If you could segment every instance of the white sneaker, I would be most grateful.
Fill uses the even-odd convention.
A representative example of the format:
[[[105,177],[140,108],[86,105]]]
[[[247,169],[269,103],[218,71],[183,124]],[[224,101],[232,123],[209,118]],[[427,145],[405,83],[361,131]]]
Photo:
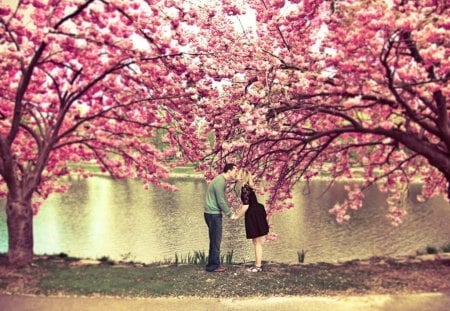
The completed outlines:
[[[246,269],[246,271],[255,273],[256,272],[262,272],[262,267],[253,266],[251,267]]]

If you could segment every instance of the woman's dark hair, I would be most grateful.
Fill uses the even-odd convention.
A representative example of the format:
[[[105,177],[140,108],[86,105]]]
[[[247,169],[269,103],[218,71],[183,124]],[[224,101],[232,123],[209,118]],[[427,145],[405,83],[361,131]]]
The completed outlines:
[[[229,171],[233,170],[235,168],[235,164],[231,163],[226,163],[228,164],[225,164],[223,171],[223,173],[227,173]]]

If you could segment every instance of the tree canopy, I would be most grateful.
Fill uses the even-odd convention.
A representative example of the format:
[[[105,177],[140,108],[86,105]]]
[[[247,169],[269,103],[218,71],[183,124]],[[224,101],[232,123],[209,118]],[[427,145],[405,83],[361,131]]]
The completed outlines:
[[[208,65],[207,55],[212,53],[209,39],[222,31],[221,42],[214,45],[214,53],[219,53],[233,27],[220,5],[180,1],[102,0],[20,0],[9,5],[0,1],[0,75],[0,180],[4,187],[0,194],[7,197],[7,211],[10,261],[20,263],[29,262],[32,254],[32,214],[37,212],[40,198],[44,199],[51,193],[65,190],[68,186],[60,183],[61,177],[75,171],[87,175],[79,163],[94,162],[104,171],[117,178],[134,177],[172,189],[172,185],[163,182],[168,175],[170,165],[167,160],[182,154],[181,163],[198,159],[207,145],[207,139],[197,131],[203,112],[198,103],[200,98],[214,96],[216,91],[210,87],[213,80],[208,71],[216,70]],[[156,135],[164,144],[164,148],[156,148],[152,140]]]
[[[246,2],[256,21],[253,29],[246,28],[241,43],[234,51],[228,66],[234,73],[208,117],[208,122],[214,125],[217,138],[212,160],[238,158],[241,164],[252,168],[257,175],[267,182],[271,212],[286,208],[294,186],[299,180],[310,180],[326,171],[333,181],[363,177],[364,183],[348,189],[348,200],[338,204],[330,210],[341,221],[349,219],[348,209],[357,209],[363,205],[364,189],[375,183],[388,194],[387,205],[393,224],[399,224],[405,212],[401,203],[407,185],[415,181],[424,182],[421,200],[441,193],[450,199],[450,126],[448,105],[450,68],[449,2],[436,0],[422,1],[395,0],[355,1],[350,0],[330,1],[309,0],[299,1],[267,1],[255,0]]]
[[[210,52],[208,43],[202,33],[202,27],[210,27],[219,11],[210,7],[199,8],[188,3],[177,6],[171,1],[19,1],[16,7],[2,6],[0,10],[2,72],[0,104],[0,143],[1,147],[0,170],[3,182],[13,187],[14,179],[27,185],[27,194],[35,192],[45,198],[49,193],[59,190],[54,181],[71,170],[79,170],[76,164],[85,161],[94,161],[105,171],[116,177],[138,177],[144,180],[157,183],[167,175],[167,160],[181,148],[186,159],[197,159],[206,139],[198,134],[196,121],[204,114],[197,103],[199,98],[216,94],[210,87],[212,79],[207,75],[207,66],[201,56]],[[150,144],[156,130],[165,134],[163,140],[168,147],[161,151]],[[225,33],[228,26],[223,24],[221,28]]]

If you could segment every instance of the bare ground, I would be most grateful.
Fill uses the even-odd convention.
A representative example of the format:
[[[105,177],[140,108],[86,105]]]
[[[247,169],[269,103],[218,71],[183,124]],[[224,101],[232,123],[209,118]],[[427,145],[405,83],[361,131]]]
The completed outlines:
[[[295,295],[310,296],[340,296],[386,294],[450,292],[450,254],[439,254],[416,257],[392,258],[372,258],[361,261],[353,261],[337,264],[326,263],[306,264],[293,264],[265,263],[263,273],[248,273],[243,265],[230,265],[225,273],[208,273],[203,270],[203,266],[191,265],[146,266],[121,263],[110,266],[89,263],[85,264],[63,260],[45,259],[46,264],[42,264],[43,259],[29,267],[18,270],[9,268],[6,264],[4,256],[0,258],[0,294],[15,295],[29,294],[46,295],[70,295],[162,297],[174,296],[211,297],[222,297],[287,296]],[[95,279],[90,288],[80,294],[71,288],[64,288],[65,284],[74,284],[77,280],[70,281],[54,288],[43,287],[43,281],[50,276],[56,278],[68,270],[81,279],[87,279],[92,273],[87,267],[112,271],[118,267],[130,270],[140,270],[136,279],[125,274],[130,280],[121,280],[124,288],[114,288],[101,292],[95,291],[101,281],[108,282],[108,279],[102,280]],[[139,285],[143,286],[138,294],[131,289]],[[158,283],[160,289],[156,291],[149,285]],[[113,276],[109,282],[115,282],[122,276]],[[146,275],[142,273],[151,271],[157,274]],[[68,278],[61,275],[61,279]]]

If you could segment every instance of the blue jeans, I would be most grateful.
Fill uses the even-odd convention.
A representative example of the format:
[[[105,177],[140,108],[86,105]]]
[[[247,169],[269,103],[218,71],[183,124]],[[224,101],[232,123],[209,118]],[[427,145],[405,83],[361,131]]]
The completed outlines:
[[[222,214],[210,214],[204,213],[204,217],[209,231],[209,238],[210,242],[209,247],[209,253],[208,262],[206,266],[206,271],[212,271],[220,266],[220,246],[222,238]]]

